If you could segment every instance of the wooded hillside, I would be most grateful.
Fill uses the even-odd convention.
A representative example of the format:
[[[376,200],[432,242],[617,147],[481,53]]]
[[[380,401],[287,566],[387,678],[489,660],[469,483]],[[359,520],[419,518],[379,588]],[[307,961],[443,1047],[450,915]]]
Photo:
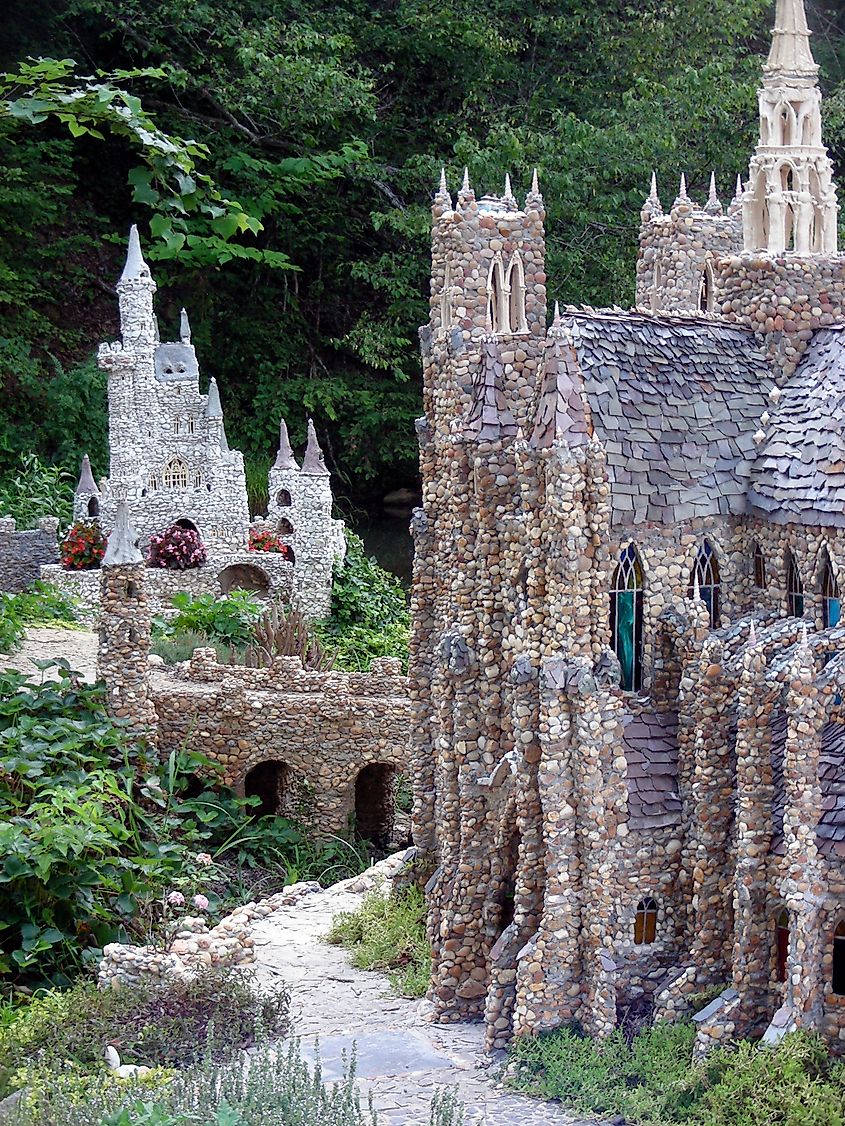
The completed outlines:
[[[157,280],[163,335],[174,337],[183,303],[189,311],[203,371],[220,381],[229,436],[260,474],[274,451],[278,416],[286,413],[294,441],[303,440],[306,411],[315,414],[340,491],[361,502],[414,479],[417,458],[412,423],[420,405],[416,330],[427,311],[429,201],[443,163],[455,189],[465,164],[479,190],[499,190],[506,170],[523,193],[536,164],[548,209],[550,294],[563,301],[630,304],[639,208],[655,167],[664,203],[672,203],[682,169],[699,198],[714,167],[723,197],[729,199],[737,172],[745,173],[756,136],[756,88],[773,18],[774,0],[563,0],[455,5],[436,0],[298,0],[61,0],[29,5],[19,1],[6,13],[0,37],[0,67],[12,73],[31,56],[76,60],[75,75],[155,67],[160,75],[122,81],[164,131],[208,145],[201,169],[262,226],[226,242],[228,217],[194,213],[170,221],[132,143],[111,133],[73,135],[52,116],[36,123],[5,117],[0,126],[0,473],[33,447],[50,460],[73,465],[87,448],[98,474],[106,471],[104,380],[92,360],[97,343],[118,333],[113,290],[130,221],[139,222]],[[833,0],[810,0],[807,6],[826,98],[826,140],[839,167],[845,166],[845,10]]]

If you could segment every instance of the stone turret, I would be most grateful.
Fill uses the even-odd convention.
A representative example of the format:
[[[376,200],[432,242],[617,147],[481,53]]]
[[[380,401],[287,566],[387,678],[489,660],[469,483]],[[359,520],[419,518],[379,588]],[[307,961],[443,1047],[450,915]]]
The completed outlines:
[[[98,519],[100,514],[100,491],[94,479],[87,453],[82,459],[80,475],[74,494],[73,513],[74,521],[80,521]]]
[[[157,717],[149,696],[148,680],[151,620],[146,593],[146,567],[131,524],[128,503],[122,500],[117,506],[114,525],[101,566],[100,583],[101,610],[98,652],[98,677],[107,684],[106,708],[112,717],[129,723],[129,730],[135,735],[155,742]]]
[[[802,254],[835,254],[837,250],[837,204],[832,165],[822,141],[821,94],[818,83],[818,68],[813,58],[803,0],[778,0],[771,50],[763,72],[762,86],[759,92],[760,138],[750,169],[750,178],[743,205],[744,250],[767,251],[775,256],[792,250]]]

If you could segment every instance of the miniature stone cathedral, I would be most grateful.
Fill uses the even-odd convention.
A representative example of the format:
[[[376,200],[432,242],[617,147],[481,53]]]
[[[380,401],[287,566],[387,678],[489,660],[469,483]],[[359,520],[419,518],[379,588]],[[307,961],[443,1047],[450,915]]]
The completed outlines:
[[[416,843],[437,865],[429,887],[433,971],[429,995],[441,1020],[485,1018],[488,1046],[577,1020],[591,1034],[607,1035],[631,1009],[673,1020],[688,1011],[692,994],[716,990],[716,999],[696,1015],[700,1052],[717,1040],[759,1032],[773,1041],[795,1027],[815,1029],[845,1052],[845,627],[839,624],[845,541],[845,256],[837,253],[835,187],[821,136],[820,97],[802,0],[778,0],[774,36],[760,95],[761,131],[749,175],[725,213],[713,185],[704,207],[690,200],[685,183],[667,215],[654,185],[642,213],[635,310],[568,308],[547,323],[543,201],[536,178],[522,206],[511,193],[476,198],[467,177],[453,202],[444,177],[433,201],[431,319],[421,331],[425,414],[418,422],[424,497],[411,525],[416,543],[411,656]]]
[[[156,286],[141,249],[137,227],[132,227],[125,266],[117,286],[122,341],[101,345],[97,361],[108,374],[110,476],[97,485],[86,455],[75,494],[74,519],[98,519],[107,533],[113,528],[118,504],[125,500],[143,548],[151,536],[175,524],[196,529],[208,553],[208,564],[196,572],[181,572],[180,586],[226,593],[234,584],[293,598],[310,616],[323,616],[329,609],[333,564],[344,552],[343,523],[332,516],[333,500],[329,476],[312,421],[308,425],[308,442],[301,470],[290,446],[286,424],[282,419],[279,452],[269,475],[269,508],[266,518],[256,526],[274,533],[288,549],[286,554],[246,551],[251,527],[243,455],[228,445],[217,381],[211,377],[207,395],[199,391],[199,367],[186,312],[182,311],[178,342],[161,342],[153,302]]]

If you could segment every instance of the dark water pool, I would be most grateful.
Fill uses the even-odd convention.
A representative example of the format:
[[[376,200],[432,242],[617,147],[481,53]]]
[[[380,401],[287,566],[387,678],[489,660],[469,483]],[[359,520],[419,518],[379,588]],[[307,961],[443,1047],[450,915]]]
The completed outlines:
[[[381,566],[397,575],[406,587],[410,586],[412,572],[413,550],[413,542],[409,530],[410,514],[394,515],[384,513],[370,518],[368,522],[360,522],[354,529],[363,539],[367,552],[375,557]]]

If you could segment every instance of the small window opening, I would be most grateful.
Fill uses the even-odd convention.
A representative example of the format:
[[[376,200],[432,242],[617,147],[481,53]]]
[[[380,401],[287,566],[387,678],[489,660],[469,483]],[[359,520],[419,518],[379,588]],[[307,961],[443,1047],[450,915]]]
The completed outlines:
[[[656,939],[657,913],[657,903],[652,897],[646,897],[639,902],[636,911],[634,927],[634,944],[639,945],[653,943]]]
[[[754,577],[754,584],[759,589],[766,589],[767,585],[767,581],[765,557],[759,544],[755,544],[753,559]]]
[[[292,535],[294,532],[294,528],[290,520],[283,518],[278,521],[278,533],[284,535]]]
[[[840,921],[835,930],[833,940],[832,985],[833,994],[845,995],[845,921]]]
[[[787,975],[790,927],[788,911],[784,908],[780,913],[776,922],[776,980],[782,983],[787,980]]]
[[[501,333],[507,331],[507,325],[503,325],[501,315],[504,284],[502,273],[502,263],[500,259],[495,259],[491,266],[488,282],[488,325],[491,333]]]
[[[525,292],[524,271],[520,255],[516,252],[511,262],[508,274],[509,302],[509,327],[511,333],[524,333],[528,331],[525,309]]]
[[[714,549],[709,541],[705,540],[698,552],[689,587],[689,597],[693,598],[696,578],[698,585],[700,597],[707,607],[709,612],[711,628],[719,628],[721,617],[720,603],[721,589],[719,565]]]
[[[445,267],[443,289],[441,295],[440,310],[441,330],[447,330],[451,323],[451,299],[450,295],[451,285],[451,270],[450,265],[448,262]]]
[[[128,599],[137,599],[139,594],[138,585],[133,581],[127,582],[125,594]]]
[[[699,290],[699,310],[706,313],[713,313],[715,306],[715,291],[712,267],[709,261],[705,263],[701,278]]]
[[[88,501],[87,506],[87,512],[90,517],[98,517],[100,514],[100,510],[99,499],[93,495]]]
[[[839,623],[841,616],[841,599],[837,580],[835,576],[830,558],[826,554],[822,574],[822,603],[824,628],[831,628]]]
[[[804,590],[803,585],[794,556],[791,551],[787,551],[787,571],[786,578],[787,600],[787,611],[789,616],[796,617],[804,617]]]
[[[289,507],[292,503],[291,493],[285,489],[281,489],[277,494],[277,505],[280,507]]]
[[[633,544],[629,544],[622,552],[615,572],[611,594],[611,631],[613,647],[621,667],[621,686],[624,691],[638,691],[642,685],[642,652],[644,605],[644,582],[642,568],[637,550]]]

